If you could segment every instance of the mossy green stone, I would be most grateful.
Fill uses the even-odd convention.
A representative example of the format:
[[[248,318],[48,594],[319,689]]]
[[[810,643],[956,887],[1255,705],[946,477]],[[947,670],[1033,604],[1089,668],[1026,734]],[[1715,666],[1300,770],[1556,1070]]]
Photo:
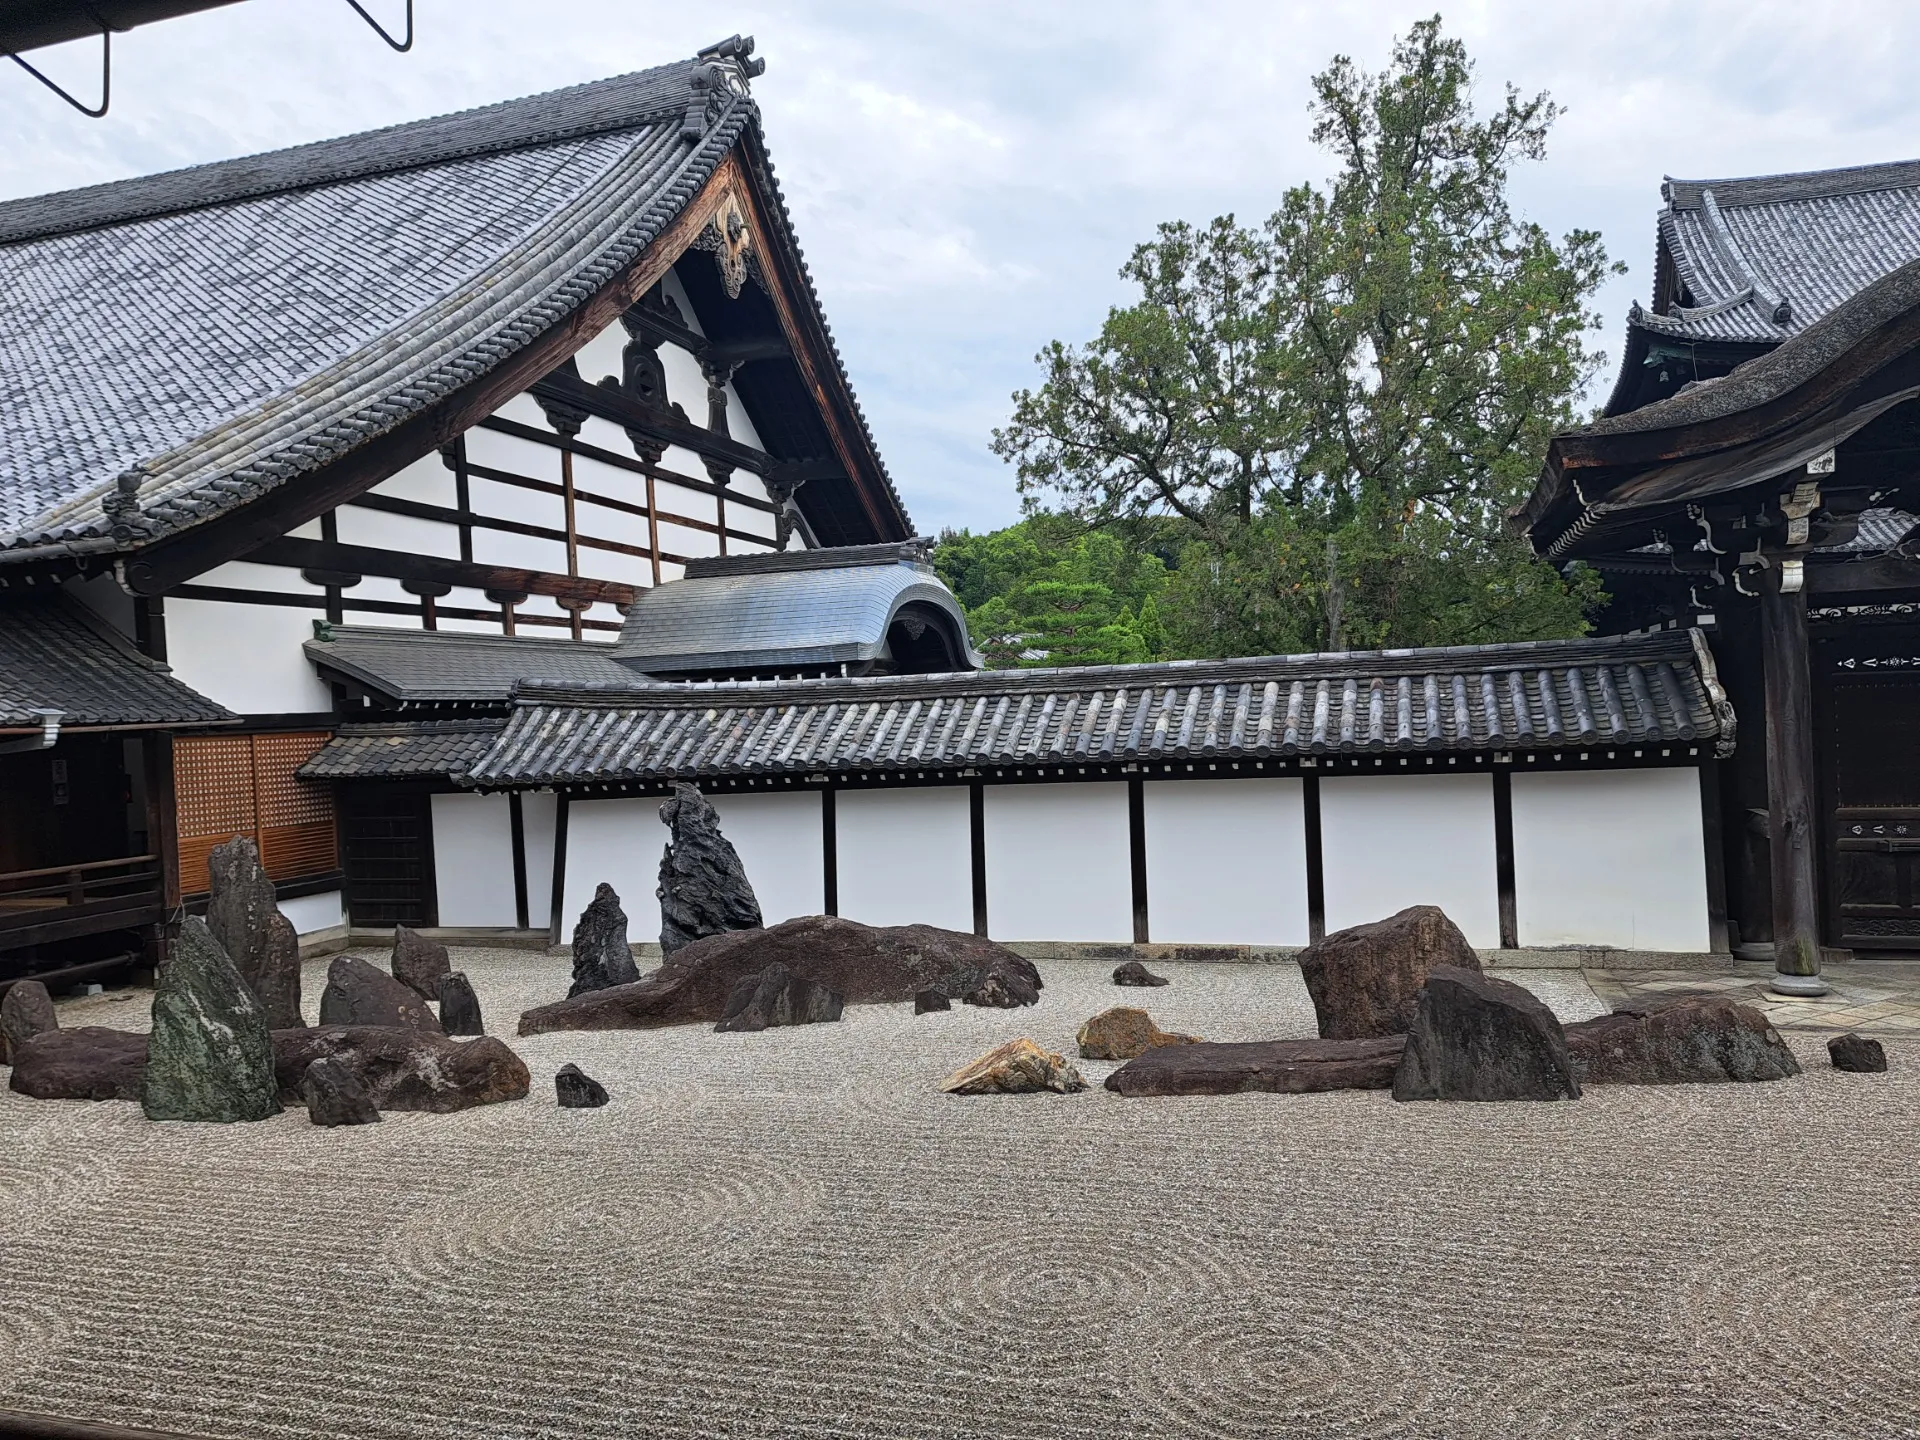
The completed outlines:
[[[158,984],[152,1008],[153,1022],[141,1099],[146,1116],[152,1120],[181,1120],[223,1123],[266,1119],[280,1112],[270,1035],[265,1012],[203,920],[190,916],[185,919]]]

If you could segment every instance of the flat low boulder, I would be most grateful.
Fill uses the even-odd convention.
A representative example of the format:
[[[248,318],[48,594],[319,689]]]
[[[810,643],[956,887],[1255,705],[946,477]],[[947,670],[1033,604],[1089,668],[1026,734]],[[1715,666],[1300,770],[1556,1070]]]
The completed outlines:
[[[1234,1094],[1255,1092],[1296,1094],[1351,1089],[1383,1090],[1390,1087],[1406,1041],[1401,1035],[1358,1040],[1281,1040],[1246,1042],[1207,1042],[1152,1048],[1111,1074],[1105,1081],[1106,1089],[1127,1097]]]
[[[1082,1024],[1075,1037],[1081,1058],[1105,1060],[1131,1060],[1157,1046],[1189,1046],[1199,1043],[1198,1037],[1161,1031],[1146,1010],[1134,1007],[1117,1006],[1104,1011]]]
[[[9,1084],[13,1091],[38,1099],[139,1100],[148,1051],[148,1035],[103,1027],[81,1027],[40,1032],[16,1048]]]
[[[1834,1069],[1855,1073],[1885,1073],[1888,1067],[1883,1045],[1877,1040],[1850,1032],[1828,1039],[1829,1060]]]
[[[1000,1046],[951,1074],[941,1085],[943,1092],[964,1095],[1042,1093],[1074,1093],[1088,1089],[1084,1078],[1061,1054],[1049,1052],[1030,1039],[1021,1038]]]
[[[1436,966],[1420,992],[1415,1014],[1393,1083],[1394,1100],[1492,1101],[1577,1099],[1581,1091],[1562,1026],[1551,1010],[1525,988],[1461,966]]]
[[[320,1001],[320,1024],[326,1026],[386,1027],[397,1026],[438,1034],[443,1028],[420,993],[370,963],[356,957],[340,955],[330,963],[327,982]]]
[[[282,1100],[302,1103],[304,1078],[316,1060],[340,1059],[358,1074],[374,1107],[382,1111],[454,1112],[483,1105],[526,1098],[532,1080],[526,1064],[502,1041],[491,1036],[465,1041],[402,1026],[324,1026],[273,1031],[274,1069]]]
[[[1436,965],[1479,971],[1479,958],[1457,926],[1436,906],[1413,906],[1381,921],[1352,927],[1331,934],[1299,951],[1297,960],[1314,1005],[1322,1039],[1358,1039],[1406,1033],[1410,1029],[1423,985]]]
[[[973,996],[989,979],[1037,997],[1042,980],[1032,963],[983,937],[925,926],[873,927],[836,917],[814,916],[794,919],[764,930],[731,931],[689,943],[661,966],[635,982],[592,991],[525,1012],[519,1021],[519,1035],[564,1031],[647,1028],[700,1021],[720,1022],[737,985],[779,962],[794,974],[839,993],[847,1004],[902,1002],[935,985],[948,995]]]
[[[1597,1018],[1568,1025],[1565,1030],[1569,1052],[1590,1084],[1654,1084],[1770,1081],[1798,1075],[1802,1070],[1790,1048],[1760,1010],[1723,995],[1700,995],[1627,1007]]]

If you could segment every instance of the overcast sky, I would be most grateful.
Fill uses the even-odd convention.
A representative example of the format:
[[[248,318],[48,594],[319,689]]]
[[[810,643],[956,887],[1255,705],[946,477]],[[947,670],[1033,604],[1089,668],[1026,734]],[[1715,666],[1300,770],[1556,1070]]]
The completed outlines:
[[[858,394],[918,527],[996,527],[1018,517],[1012,474],[986,448],[1046,340],[1090,337],[1109,306],[1128,299],[1116,268],[1161,219],[1266,215],[1289,184],[1324,178],[1328,162],[1306,141],[1308,80],[1335,52],[1380,69],[1394,37],[1435,6],[1390,0],[1120,0],[1050,5],[1038,0],[807,0],[707,5],[630,0],[418,0],[418,38],[411,54],[391,53],[342,0],[252,0],[135,31],[116,43],[112,114],[85,120],[10,65],[0,80],[0,197],[36,194],[300,143],[466,108],[680,59],[731,32],[753,33],[769,71],[754,85],[783,187]],[[1912,158],[1920,149],[1920,89],[1911,82],[1920,10],[1896,0],[1481,0],[1441,8],[1449,30],[1466,39],[1488,104],[1509,80],[1529,92],[1545,88],[1566,108],[1545,160],[1516,174],[1519,209],[1555,231],[1594,227],[1630,272],[1602,293],[1603,347],[1616,359],[1627,304],[1648,291],[1661,176],[1715,177]],[[97,93],[98,45],[74,43],[32,57],[79,94]],[[398,30],[403,0],[362,0]]]

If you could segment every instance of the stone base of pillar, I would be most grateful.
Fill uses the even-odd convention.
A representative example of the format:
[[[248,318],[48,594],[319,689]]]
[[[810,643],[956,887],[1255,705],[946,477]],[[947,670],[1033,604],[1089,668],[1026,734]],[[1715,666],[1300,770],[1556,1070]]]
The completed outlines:
[[[1775,974],[1769,988],[1776,994],[1803,998],[1824,996],[1831,992],[1831,986],[1819,975]]]

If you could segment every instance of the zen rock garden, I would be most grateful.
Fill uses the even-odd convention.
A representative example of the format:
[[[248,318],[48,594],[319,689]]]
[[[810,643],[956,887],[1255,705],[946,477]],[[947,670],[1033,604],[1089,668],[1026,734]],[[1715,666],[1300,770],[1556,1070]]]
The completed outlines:
[[[215,850],[207,915],[183,920],[153,997],[151,1032],[59,1026],[51,997],[34,981],[15,983],[0,1004],[0,1058],[12,1065],[11,1089],[36,1098],[137,1101],[153,1121],[256,1122],[298,1105],[321,1128],[374,1123],[387,1111],[446,1113],[529,1097],[530,1069],[502,1039],[487,1035],[477,992],[440,943],[399,926],[387,968],[345,953],[330,961],[315,1026],[302,1021],[299,947],[248,838]],[[1530,991],[1484,971],[1475,950],[1439,908],[1419,907],[1326,936],[1298,954],[1319,1037],[1224,1042],[1162,1030],[1145,1007],[1115,1004],[1077,1026],[1078,1059],[1118,1063],[1103,1088],[1123,1098],[1386,1089],[1396,1101],[1576,1100],[1589,1085],[1774,1081],[1800,1073],[1792,1052],[1760,1011],[1723,994],[1683,997],[1565,1025]],[[881,928],[823,915],[764,926],[751,884],[710,803],[692,786],[677,786],[660,811],[672,833],[659,868],[662,963],[644,975],[637,968],[619,895],[603,882],[574,926],[567,994],[518,1016],[519,1036],[705,1024],[726,1035],[841,1021],[848,1005],[911,1004],[915,1016],[937,1016],[957,1005],[1009,1010],[1039,1004],[1044,986],[1038,967],[1009,948],[976,935],[917,925]],[[939,1082],[953,1095],[1080,1093],[1089,1084],[1068,1058],[1024,1037],[995,1046]],[[571,1062],[553,1076],[557,1107],[597,1110],[618,1097]],[[1829,1045],[1835,1068],[1872,1073],[1887,1068],[1879,1042],[1847,1034]],[[1132,959],[1112,971],[1116,988],[1163,988],[1171,982]]]

